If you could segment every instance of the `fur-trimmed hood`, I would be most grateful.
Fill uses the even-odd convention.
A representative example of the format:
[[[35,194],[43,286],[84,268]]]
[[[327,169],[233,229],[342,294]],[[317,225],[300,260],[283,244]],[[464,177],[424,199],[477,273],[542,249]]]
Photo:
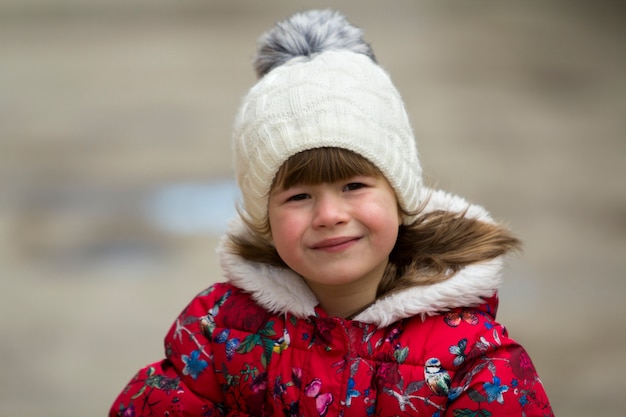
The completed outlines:
[[[383,327],[401,319],[417,315],[432,315],[457,307],[467,307],[485,304],[485,299],[495,295],[501,283],[502,256],[488,261],[467,266],[456,273],[447,280],[429,285],[412,287],[380,298],[353,319],[360,321],[370,323]],[[299,317],[313,316],[318,300],[302,278],[292,270],[246,260],[228,250],[228,234],[222,238],[217,250],[220,263],[226,278],[231,283],[249,293],[256,302],[272,313],[288,312]],[[429,197],[425,212],[444,210],[454,212],[466,212],[466,217],[492,223],[492,218],[482,207],[468,203],[462,198],[440,191],[425,190]],[[230,225],[229,235],[247,233],[242,221],[237,217]]]

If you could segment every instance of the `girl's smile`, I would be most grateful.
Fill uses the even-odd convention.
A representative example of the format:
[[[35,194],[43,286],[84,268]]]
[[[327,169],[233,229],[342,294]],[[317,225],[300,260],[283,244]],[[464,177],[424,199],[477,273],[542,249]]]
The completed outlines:
[[[302,276],[321,301],[326,294],[366,292],[369,298],[375,297],[376,290],[388,263],[388,257],[395,244],[401,219],[394,191],[383,177],[360,176],[337,182],[308,185],[296,185],[283,190],[279,188],[272,191],[269,201],[269,218],[273,241],[277,251],[288,266]]]
[[[342,250],[352,246],[352,244],[358,241],[361,237],[337,237],[335,238],[331,238],[325,239],[316,244],[312,245],[312,249],[318,250],[322,250],[330,252],[338,252]]]

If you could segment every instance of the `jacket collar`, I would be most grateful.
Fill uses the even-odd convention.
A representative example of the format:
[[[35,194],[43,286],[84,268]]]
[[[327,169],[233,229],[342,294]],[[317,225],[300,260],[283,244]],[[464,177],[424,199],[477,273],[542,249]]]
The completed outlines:
[[[499,257],[482,263],[467,266],[446,280],[435,284],[410,288],[381,298],[356,316],[355,320],[374,324],[381,328],[401,319],[417,315],[425,316],[432,315],[457,307],[471,307],[485,304],[485,299],[495,296],[501,284],[501,271],[503,264],[503,258]],[[300,276],[291,270],[246,260],[228,251],[226,244],[228,237],[224,235],[217,249],[220,264],[228,281],[250,294],[255,301],[272,313],[289,313],[302,318],[314,315],[318,300]],[[443,210],[457,212],[467,211],[465,216],[487,222],[494,222],[482,207],[469,204],[462,198],[440,191],[425,190],[430,196],[425,211]],[[237,217],[230,225],[230,234],[246,233],[242,221]],[[497,306],[491,306],[493,315]]]

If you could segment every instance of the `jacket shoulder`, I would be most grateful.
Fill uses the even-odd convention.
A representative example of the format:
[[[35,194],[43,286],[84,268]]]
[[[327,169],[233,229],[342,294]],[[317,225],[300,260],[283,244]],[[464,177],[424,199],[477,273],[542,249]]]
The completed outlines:
[[[494,415],[514,415],[537,416],[552,415],[548,398],[534,365],[525,349],[516,341],[509,337],[506,328],[495,320],[492,315],[479,308],[459,308],[426,318],[426,323],[430,322],[430,333],[425,352],[425,376],[431,371],[446,372],[450,375],[450,384],[448,388],[449,410],[458,410],[461,416],[465,410],[476,409],[479,405]]]

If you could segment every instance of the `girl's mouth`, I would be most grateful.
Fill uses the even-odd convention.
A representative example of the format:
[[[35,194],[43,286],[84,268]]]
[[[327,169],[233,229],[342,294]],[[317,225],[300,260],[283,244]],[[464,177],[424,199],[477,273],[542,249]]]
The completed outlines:
[[[361,238],[357,237],[337,237],[335,238],[325,239],[313,245],[311,249],[330,251],[339,251],[348,247]]]

